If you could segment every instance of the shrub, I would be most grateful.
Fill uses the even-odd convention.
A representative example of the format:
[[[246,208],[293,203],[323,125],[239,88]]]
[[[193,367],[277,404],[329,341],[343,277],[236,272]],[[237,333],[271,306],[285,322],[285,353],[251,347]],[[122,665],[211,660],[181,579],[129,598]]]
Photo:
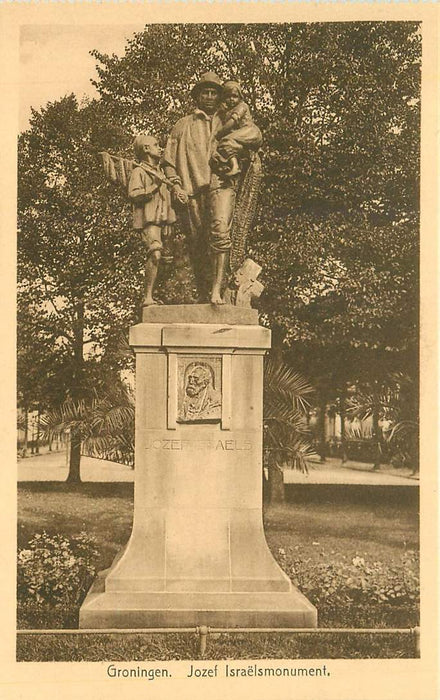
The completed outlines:
[[[90,585],[96,573],[94,562],[99,555],[94,540],[84,533],[68,538],[60,534],[51,536],[44,532],[34,536],[29,542],[27,547],[19,551],[18,558],[17,589],[18,601],[25,604],[75,605],[79,603]]]
[[[386,604],[390,606],[407,606],[413,609],[419,603],[418,557],[414,551],[406,551],[398,565],[388,566],[379,561],[370,563],[358,556],[354,557],[351,562],[312,563],[308,561],[287,559],[285,552],[281,550],[279,554],[280,563],[295,585],[319,608],[335,609],[351,604],[376,606],[380,604]]]

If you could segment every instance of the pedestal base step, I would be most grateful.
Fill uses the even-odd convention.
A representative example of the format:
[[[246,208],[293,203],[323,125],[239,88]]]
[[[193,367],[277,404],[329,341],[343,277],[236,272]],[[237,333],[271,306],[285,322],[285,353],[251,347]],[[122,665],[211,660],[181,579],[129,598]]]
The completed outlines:
[[[258,325],[258,312],[256,309],[232,306],[228,304],[224,305],[202,304],[185,304],[181,305],[156,305],[145,307],[143,309],[142,319],[143,323],[165,323],[170,324],[175,323],[179,324],[186,323],[213,324],[250,325]]]
[[[212,627],[294,627],[313,628],[317,626],[317,610],[296,588],[286,593],[269,592],[259,593],[219,593],[129,592],[94,592],[93,586],[80,609],[80,628],[90,629],[180,627],[187,627],[205,625]]]

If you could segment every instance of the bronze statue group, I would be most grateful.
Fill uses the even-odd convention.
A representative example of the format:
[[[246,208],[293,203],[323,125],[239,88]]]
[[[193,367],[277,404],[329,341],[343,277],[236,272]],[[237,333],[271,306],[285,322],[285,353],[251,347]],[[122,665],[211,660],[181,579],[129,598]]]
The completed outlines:
[[[203,75],[191,91],[195,106],[193,112],[179,120],[172,129],[163,152],[155,135],[139,134],[134,141],[135,163],[127,178],[128,194],[133,206],[133,228],[140,232],[147,249],[143,306],[156,304],[153,294],[164,238],[178,218],[187,238],[190,258],[196,282],[199,304],[208,301],[215,305],[224,304],[224,281],[233,240],[232,232],[237,202],[237,192],[243,183],[243,175],[262,143],[262,135],[252,118],[250,110],[243,97],[240,85],[234,81],[228,81],[223,84],[215,73],[210,72]],[[105,168],[114,167],[106,153]]]

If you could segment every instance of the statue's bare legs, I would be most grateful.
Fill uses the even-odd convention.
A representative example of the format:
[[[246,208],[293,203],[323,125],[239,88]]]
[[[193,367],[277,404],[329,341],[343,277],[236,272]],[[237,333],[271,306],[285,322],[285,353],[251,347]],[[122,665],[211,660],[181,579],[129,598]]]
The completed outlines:
[[[155,282],[157,277],[158,267],[161,256],[160,250],[155,250],[150,253],[147,259],[145,271],[144,294],[143,306],[147,306],[157,304],[152,295]]]
[[[212,304],[222,305],[226,303],[221,296],[221,288],[225,270],[226,252],[222,252],[214,254],[213,259],[213,281],[210,300]]]

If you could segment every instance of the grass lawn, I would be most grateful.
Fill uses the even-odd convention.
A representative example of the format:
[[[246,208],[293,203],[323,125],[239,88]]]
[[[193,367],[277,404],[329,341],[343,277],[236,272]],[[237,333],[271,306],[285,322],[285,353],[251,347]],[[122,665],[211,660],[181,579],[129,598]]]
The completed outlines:
[[[127,542],[131,533],[133,516],[133,483],[86,483],[74,486],[63,482],[21,482],[18,489],[18,548],[24,547],[34,534],[44,530],[50,534],[61,533],[65,535],[74,535],[84,531],[96,539],[100,553],[97,565],[98,571],[107,568],[112,562],[117,553]]]
[[[313,561],[334,558],[350,560],[355,556],[361,556],[370,560],[382,560],[392,565],[398,561],[405,549],[418,550],[419,546],[418,519],[418,512],[415,508],[403,507],[399,504],[381,502],[365,504],[329,501],[322,503],[301,503],[277,505],[266,509],[264,516],[266,537],[270,548],[275,557],[279,548],[293,549]]]
[[[415,503],[400,503],[398,497],[392,500],[379,498],[365,503],[335,496],[315,502],[307,500],[307,492],[303,492],[300,501],[266,507],[264,517],[267,541],[272,552],[283,568],[289,572],[292,566],[317,567],[328,562],[349,565],[356,556],[368,562],[381,562],[391,568],[401,565],[402,555],[409,550],[418,551],[418,511]],[[76,486],[58,482],[20,483],[18,493],[18,545],[23,548],[32,536],[44,530],[50,534],[77,535],[83,530],[96,539],[99,552],[97,570],[108,568],[120,548],[127,542],[131,531],[133,506],[133,483],[88,483]],[[207,658],[394,658],[415,656],[410,636],[291,637],[273,634],[248,636],[224,634],[208,641]],[[143,636],[134,634],[126,637],[89,636],[85,637],[17,637],[17,660],[106,660],[189,659],[197,657],[197,640],[187,635]],[[349,606],[329,604],[318,609],[320,627],[411,627],[418,624],[417,608],[387,604],[371,606],[353,604]],[[50,613],[38,623],[19,614],[19,627],[75,627],[78,611],[74,609],[61,624],[51,619]]]

